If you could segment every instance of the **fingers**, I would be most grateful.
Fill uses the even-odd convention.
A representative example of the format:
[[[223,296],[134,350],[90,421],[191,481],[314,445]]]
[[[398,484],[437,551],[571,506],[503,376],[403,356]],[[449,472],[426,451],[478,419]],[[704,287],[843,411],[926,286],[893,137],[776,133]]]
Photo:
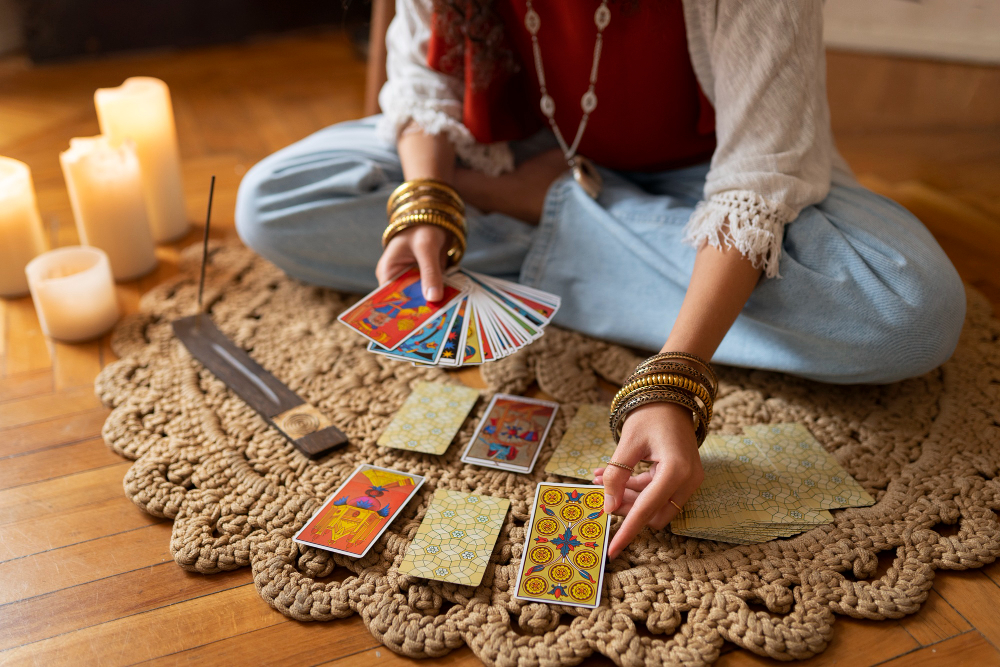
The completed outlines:
[[[654,516],[650,520],[648,525],[654,530],[662,530],[681,512],[684,505],[697,489],[705,477],[702,469],[699,465],[696,470],[684,478],[680,486]]]
[[[642,473],[642,474],[629,477],[626,483],[625,488],[629,490],[642,491],[652,480],[655,467],[650,470]],[[600,468],[595,471],[595,476],[594,483],[600,485],[604,485],[604,478],[607,469]]]
[[[631,474],[629,470],[616,466],[609,465],[604,469],[602,477],[604,486],[605,500],[604,512],[609,513],[616,511],[621,503]],[[641,440],[630,438],[620,441],[611,460],[633,467],[640,461],[645,452]]]
[[[677,468],[661,466],[652,482],[641,492],[631,507],[609,546],[609,558],[615,558],[621,551],[651,520],[661,509],[664,504],[674,509],[667,501],[680,486],[683,481],[682,476],[678,474]]]
[[[412,243],[413,253],[419,267],[424,296],[429,301],[434,302],[443,298],[443,273],[442,250],[445,239],[445,234],[441,229],[428,225],[422,225],[415,229]]]

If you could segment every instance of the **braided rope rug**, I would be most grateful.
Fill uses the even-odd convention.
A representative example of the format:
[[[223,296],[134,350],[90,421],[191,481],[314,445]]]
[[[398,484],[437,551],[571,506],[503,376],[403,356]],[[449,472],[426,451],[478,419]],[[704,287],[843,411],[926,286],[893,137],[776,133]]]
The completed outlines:
[[[835,511],[835,522],[791,539],[738,547],[645,530],[609,567],[601,607],[593,610],[515,601],[513,590],[535,484],[547,478],[543,466],[580,402],[600,400],[598,375],[619,384],[639,359],[628,350],[554,328],[519,354],[481,369],[492,391],[522,392],[533,382],[564,404],[532,476],[465,466],[458,459],[487,401],[480,401],[447,454],[439,457],[376,447],[376,438],[419,379],[449,380],[443,371],[386,360],[366,352],[362,339],[334,321],[351,298],[296,282],[237,244],[214,245],[206,295],[215,322],[254,358],[324,412],[349,435],[352,444],[316,462],[305,459],[171,337],[170,320],[194,312],[198,248],[187,249],[181,275],[143,297],[140,313],[125,320],[114,334],[113,347],[122,358],[101,372],[95,389],[112,411],[102,432],[111,449],[135,461],[124,479],[126,495],[145,512],[174,520],[170,551],[181,568],[207,573],[250,566],[261,598],[279,612],[303,621],[327,621],[359,613],[372,634],[392,650],[413,657],[441,656],[465,643],[488,665],[570,665],[597,651],[622,664],[711,664],[726,639],[759,654],[785,659],[807,657],[823,650],[833,634],[835,614],[871,619],[896,618],[917,611],[931,588],[935,570],[976,568],[1000,556],[1000,372],[1000,325],[982,296],[972,292],[964,335],[952,362],[922,377],[887,386],[827,386],[767,372],[723,368],[714,431],[736,434],[745,424],[802,421],[877,500],[875,507]],[[397,570],[435,487],[507,497],[512,504],[481,587],[473,588],[403,576]],[[362,462],[420,473],[428,482],[363,560],[296,545],[291,537],[346,475]],[[876,577],[879,553],[895,554],[888,571]],[[958,534],[944,536],[939,524],[959,524]],[[342,582],[331,576],[337,565],[351,572]]]

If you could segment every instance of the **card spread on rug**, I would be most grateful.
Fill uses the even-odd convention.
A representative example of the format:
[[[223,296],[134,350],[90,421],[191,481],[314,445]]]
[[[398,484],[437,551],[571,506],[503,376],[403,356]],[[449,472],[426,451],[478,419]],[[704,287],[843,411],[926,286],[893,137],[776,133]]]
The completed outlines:
[[[460,366],[480,364],[510,355],[541,336],[559,307],[561,298],[553,294],[508,281],[461,269],[445,277],[445,297],[440,302],[430,303],[424,301],[418,268],[413,267],[389,283],[377,289],[337,319],[370,340],[368,350],[377,354],[422,365]]]
[[[555,451],[545,466],[546,472],[589,481],[594,480],[594,470],[607,465],[613,455],[616,445],[609,429],[610,409],[605,405],[583,404],[578,409]]]
[[[604,497],[603,487],[590,485],[542,483],[537,488],[515,590],[517,599],[592,608],[600,605],[604,568],[607,557],[609,519],[603,511]]]
[[[293,538],[295,542],[358,558],[363,557],[424,482],[424,477],[366,464],[362,464],[330,496],[322,506]]]
[[[442,455],[446,451],[479,397],[479,390],[463,386],[422,381],[418,383],[389,424],[377,440],[377,445],[422,453]]]
[[[400,573],[419,577],[470,586],[478,586],[481,582],[510,504],[509,499],[465,493],[440,488],[435,491],[425,516],[399,568]]]
[[[757,543],[794,535],[834,520],[828,509],[873,505],[874,500],[815,439],[802,424],[777,424],[747,427],[741,436],[708,436],[700,451],[706,478],[670,525],[675,534],[740,544]]]
[[[506,394],[496,394],[488,406],[461,460],[466,463],[524,473],[531,473],[559,407],[558,403]]]

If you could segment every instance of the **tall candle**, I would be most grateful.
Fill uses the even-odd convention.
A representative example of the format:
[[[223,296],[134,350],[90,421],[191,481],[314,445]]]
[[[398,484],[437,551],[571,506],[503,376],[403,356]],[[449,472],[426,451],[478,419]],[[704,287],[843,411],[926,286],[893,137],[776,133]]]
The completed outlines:
[[[68,189],[81,244],[99,247],[107,253],[115,280],[129,280],[146,274],[156,266],[155,247],[150,229],[143,193],[139,163],[133,140],[127,139],[116,148],[103,136],[70,139],[70,149],[60,154],[60,161]]]
[[[36,311],[43,332],[52,338],[69,342],[88,340],[99,336],[111,328],[119,317],[119,311],[108,256],[98,248],[83,246],[68,246],[44,253],[31,261],[25,269]]]
[[[12,158],[0,157],[0,297],[19,296],[28,293],[28,283],[24,272],[25,267],[32,258],[45,251],[46,246],[29,167],[25,164]]]
[[[169,90],[164,81],[149,77],[132,77],[116,88],[98,89],[95,93],[95,101],[101,132],[116,146],[128,138],[134,140],[141,168],[145,199],[154,240],[158,242],[173,240],[185,234],[190,226],[185,211],[178,144]]]

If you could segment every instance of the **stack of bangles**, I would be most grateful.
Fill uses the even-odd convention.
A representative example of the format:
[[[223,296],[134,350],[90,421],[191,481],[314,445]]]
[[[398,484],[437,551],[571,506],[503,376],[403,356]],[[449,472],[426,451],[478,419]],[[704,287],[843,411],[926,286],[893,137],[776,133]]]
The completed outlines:
[[[699,447],[704,442],[713,413],[713,408],[718,386],[717,378],[710,364],[696,355],[680,352],[667,352],[655,355],[643,361],[626,381],[623,387],[615,396],[611,408],[610,427],[616,444],[620,439],[624,423],[629,414],[638,407],[655,402],[667,402],[680,405],[691,411]]]
[[[466,249],[466,228],[464,203],[456,191],[444,182],[434,179],[417,179],[404,182],[390,195],[387,205],[389,223],[382,235],[383,249],[395,235],[417,225],[428,224],[437,226],[450,234],[452,241],[447,253],[448,266],[453,266],[459,263]]]

